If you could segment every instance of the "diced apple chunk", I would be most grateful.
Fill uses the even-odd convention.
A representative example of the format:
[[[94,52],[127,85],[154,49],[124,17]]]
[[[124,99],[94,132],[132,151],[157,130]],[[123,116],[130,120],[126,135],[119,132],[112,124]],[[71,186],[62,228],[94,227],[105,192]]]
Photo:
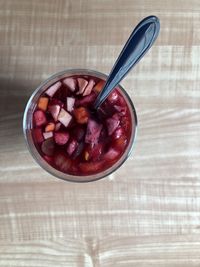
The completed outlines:
[[[68,126],[72,118],[72,117],[67,111],[62,108],[58,116],[58,121],[59,121],[66,127]]]
[[[80,99],[76,99],[75,104],[77,107],[80,106],[86,106],[90,104],[95,100],[97,95],[93,92],[89,95],[85,96],[84,97]]]
[[[111,92],[107,98],[108,102],[112,104],[116,103],[118,99],[119,96],[116,90],[115,90]]]
[[[74,97],[67,97],[67,109],[69,112],[73,112],[72,111],[74,107],[75,99]]]
[[[65,86],[67,86],[73,93],[76,89],[76,80],[73,78],[66,78],[62,81]]]
[[[60,105],[50,105],[48,108],[48,110],[52,116],[55,122],[56,121],[58,120],[58,116],[60,112],[61,108]]]
[[[104,159],[107,160],[113,160],[117,158],[120,154],[120,152],[115,149],[111,147],[108,151],[108,152],[104,154]]]
[[[68,145],[67,150],[68,155],[70,155],[71,156],[78,146],[78,142],[74,139],[72,139]]]
[[[59,131],[60,127],[61,127],[61,123],[59,122],[57,122],[55,126],[55,131]]]
[[[120,123],[118,116],[113,115],[111,118],[106,119],[106,123],[108,132],[108,135],[112,135],[119,125]]]
[[[45,132],[43,133],[44,139],[47,139],[53,137],[53,132],[52,131],[50,132]]]
[[[48,104],[49,100],[49,98],[47,97],[40,97],[38,101],[38,108],[44,111],[48,110],[47,109]]]
[[[53,97],[53,96],[62,85],[63,84],[59,81],[57,82],[51,86],[47,89],[46,94],[51,97]]]
[[[88,81],[82,78],[78,78],[77,81],[78,81],[78,85],[79,89],[77,93],[76,92],[77,96],[79,94],[83,94],[83,93],[85,89],[88,84]]]
[[[83,162],[85,163],[81,162],[79,165],[79,167],[82,173],[89,174],[101,171],[102,167],[104,163],[104,161],[100,161],[96,162]]]
[[[59,145],[64,145],[68,142],[69,138],[69,133],[67,132],[55,132],[54,137],[55,143]]]
[[[46,115],[45,115],[44,111],[40,110],[36,110],[38,111],[35,111],[33,115],[35,124],[38,128],[39,127],[47,123]]]
[[[89,95],[92,91],[93,88],[95,84],[95,81],[92,79],[91,79],[88,84],[83,93],[83,96],[85,96]]]
[[[99,137],[103,126],[92,119],[89,119],[88,121],[86,134],[85,138],[85,142],[93,145],[98,143]]]

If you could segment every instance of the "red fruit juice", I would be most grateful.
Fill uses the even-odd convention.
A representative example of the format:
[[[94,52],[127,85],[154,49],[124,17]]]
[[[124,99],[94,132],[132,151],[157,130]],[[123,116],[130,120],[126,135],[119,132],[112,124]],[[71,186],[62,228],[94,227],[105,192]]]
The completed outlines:
[[[109,168],[121,158],[129,143],[133,126],[130,111],[125,100],[119,90],[115,89],[104,102],[98,110],[94,112],[93,107],[94,101],[104,85],[104,81],[96,77],[80,75],[76,75],[62,79],[49,87],[39,97],[33,112],[31,133],[36,148],[45,161],[54,168],[64,173],[72,175],[81,176],[96,174]]]

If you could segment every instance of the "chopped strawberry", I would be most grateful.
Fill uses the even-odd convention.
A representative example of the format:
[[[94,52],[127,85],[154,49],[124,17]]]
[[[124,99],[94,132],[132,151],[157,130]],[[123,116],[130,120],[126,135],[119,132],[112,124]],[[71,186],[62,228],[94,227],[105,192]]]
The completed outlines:
[[[43,133],[44,139],[47,139],[53,137],[53,132],[52,131],[50,132],[45,132]]]
[[[67,111],[62,108],[58,116],[58,120],[66,127],[68,126],[72,118],[72,117]]]
[[[77,93],[76,92],[77,96],[79,94],[83,94],[83,93],[85,89],[88,84],[88,81],[82,78],[78,78],[77,81],[78,81],[78,85],[79,89]]]
[[[49,98],[47,97],[40,97],[38,101],[38,108],[44,111],[48,110],[47,109],[48,104],[49,100]]]
[[[59,106],[61,105],[49,105],[48,110],[52,116],[55,122],[56,121],[58,120],[58,116],[60,112],[61,107]]]
[[[103,88],[105,84],[105,81],[101,80],[101,81],[97,83],[93,89],[96,93],[100,93],[100,92]]]
[[[72,161],[63,154],[61,153],[56,153],[54,157],[54,163],[57,168],[61,171],[63,172],[67,172],[69,171],[72,164]]]
[[[91,119],[88,120],[86,135],[85,138],[85,142],[88,143],[92,144],[93,145],[98,143],[99,137],[103,126],[95,121]]]
[[[107,151],[104,155],[104,158],[106,161],[111,160],[115,160],[120,154],[120,152],[115,149],[111,147],[108,151],[108,153]]]
[[[73,112],[72,111],[74,107],[75,99],[74,97],[67,97],[67,109],[69,112]]]
[[[85,129],[84,128],[80,126],[77,126],[73,128],[72,132],[72,136],[76,138],[77,141],[82,141],[84,139],[85,133]]]
[[[83,124],[87,123],[87,122],[89,118],[89,113],[86,108],[82,107],[81,107],[74,109],[74,115],[76,120],[79,124]]]
[[[68,145],[67,150],[68,155],[70,155],[71,156],[78,146],[78,142],[74,139],[72,139]]]
[[[77,83],[75,79],[71,78],[66,78],[62,81],[65,86],[67,86],[73,93],[75,91],[77,86],[76,85]]]
[[[103,152],[103,144],[101,143],[99,143],[97,144],[93,146],[94,145],[88,145],[90,146],[86,147],[84,155],[85,156],[85,160],[88,160],[86,161],[90,160],[95,161],[99,160]]]
[[[120,120],[120,124],[122,128],[126,131],[130,129],[131,128],[130,121],[127,116],[122,116]]]
[[[75,104],[77,107],[80,106],[85,106],[89,105],[94,102],[94,99],[95,101],[97,95],[93,92],[89,95],[88,96],[84,96],[84,97],[80,99],[76,99]]]
[[[46,125],[45,130],[45,132],[49,132],[54,131],[55,127],[55,123],[54,122],[50,122]]]
[[[109,95],[107,99],[109,103],[111,103],[112,104],[117,102],[119,96],[116,90],[113,90]]]
[[[88,84],[83,93],[83,96],[85,96],[89,95],[92,91],[93,88],[95,84],[95,81],[92,79],[91,79]]]
[[[79,165],[79,168],[82,173],[87,174],[95,173],[101,171],[104,163],[104,161],[100,161],[96,162],[83,162],[85,163],[81,162]]]
[[[40,110],[36,110],[38,111],[35,111],[33,115],[35,124],[38,128],[39,127],[47,123],[46,115],[45,115],[44,111]]]
[[[54,137],[55,143],[59,145],[64,145],[68,142],[69,138],[70,137],[68,132],[55,132]]]
[[[47,162],[48,163],[52,165],[53,163],[53,157],[51,156],[44,155],[43,157]]]
[[[118,99],[119,105],[123,107],[124,106],[126,106],[126,103],[124,98],[120,95],[118,95]]]
[[[114,146],[115,148],[121,150],[119,151],[124,151],[125,146],[126,148],[127,143],[127,139],[125,135],[121,135],[121,137],[120,137],[114,141]]]
[[[123,134],[124,136],[124,129],[122,127],[118,127],[114,132],[113,134],[113,138],[116,139],[120,138]]]
[[[59,81],[57,82],[51,86],[47,89],[46,94],[50,96],[50,97],[54,97],[53,96],[61,86],[63,84]]]
[[[42,143],[44,141],[43,132],[42,134],[42,129],[40,128],[36,128],[34,129],[33,130],[33,137],[34,141],[38,143]]]
[[[114,105],[115,110],[118,111],[119,114],[121,115],[125,115],[127,110],[126,106],[124,106]]]
[[[55,144],[54,143],[53,138],[48,138],[50,139],[47,139],[42,143],[41,148],[42,152],[46,155],[48,156],[52,156],[54,153]]]
[[[112,117],[107,119],[106,122],[108,133],[108,135],[112,135],[115,130],[116,130],[120,123],[119,118],[118,120],[117,116],[114,115],[116,115],[115,113]]]
[[[59,122],[57,122],[55,126],[55,131],[59,131],[60,127],[61,127],[61,123]]]

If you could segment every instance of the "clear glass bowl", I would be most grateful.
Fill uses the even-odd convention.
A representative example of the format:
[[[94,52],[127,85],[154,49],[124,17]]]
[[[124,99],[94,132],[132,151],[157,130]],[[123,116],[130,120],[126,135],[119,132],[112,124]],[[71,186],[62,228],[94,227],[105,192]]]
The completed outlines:
[[[109,168],[99,173],[85,176],[78,176],[64,173],[54,168],[45,161],[39,153],[36,148],[33,141],[31,132],[32,126],[32,118],[33,112],[36,106],[38,99],[43,92],[51,85],[60,80],[67,77],[75,75],[85,75],[97,77],[101,79],[106,80],[108,75],[95,71],[86,69],[67,69],[53,75],[41,84],[39,86],[33,93],[30,98],[28,102],[24,112],[23,123],[23,130],[25,139],[29,150],[31,154],[38,164],[45,170],[54,176],[61,179],[74,182],[87,182],[94,181],[100,179],[109,175],[118,169],[125,161],[130,155],[132,150],[136,135],[137,125],[137,117],[135,109],[133,104],[130,98],[124,89],[120,86],[119,84],[117,88],[123,96],[127,104],[130,111],[131,117],[132,123],[131,121],[132,128],[130,140],[128,145],[125,150],[120,159]]]

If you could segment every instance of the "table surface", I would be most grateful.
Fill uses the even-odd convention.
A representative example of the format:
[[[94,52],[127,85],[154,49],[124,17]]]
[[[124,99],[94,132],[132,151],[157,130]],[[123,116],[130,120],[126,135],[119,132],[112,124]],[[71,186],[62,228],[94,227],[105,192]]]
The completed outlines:
[[[130,266],[189,267],[200,266],[200,62],[200,9],[199,0],[186,1],[130,0],[86,0],[67,1],[42,0],[0,0],[0,166],[0,266],[31,267],[63,266],[72,267],[84,266],[91,267],[124,267]],[[22,116],[25,105],[29,97],[38,84],[53,73],[68,68],[88,68],[108,73],[134,26],[144,17],[151,14],[157,15],[161,22],[161,30],[159,38],[152,49],[122,83],[130,95],[136,107],[139,123],[136,146],[132,155],[128,160],[115,174],[96,182],[84,184],[69,183],[55,178],[44,171],[35,163],[26,148],[22,132]]]

